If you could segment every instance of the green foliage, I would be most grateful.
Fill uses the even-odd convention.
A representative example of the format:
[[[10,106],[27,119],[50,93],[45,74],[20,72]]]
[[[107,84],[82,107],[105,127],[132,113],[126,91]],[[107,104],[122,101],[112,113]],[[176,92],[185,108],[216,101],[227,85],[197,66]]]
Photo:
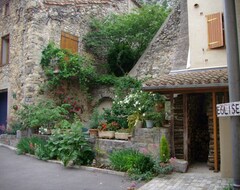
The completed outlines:
[[[83,165],[81,164],[86,165],[91,164],[91,163],[94,158],[94,152],[93,152],[91,147],[87,141],[86,140],[82,132],[82,125],[80,121],[75,121],[72,123],[68,123],[68,125],[66,120],[64,123],[64,127],[61,127],[57,130],[54,133],[50,138],[48,142],[47,147],[50,151],[50,157],[54,159],[58,159],[62,161],[65,167],[66,166],[71,162],[74,164]],[[71,130],[66,130],[62,131],[61,128],[69,129]]]
[[[24,104],[21,109],[17,112],[18,119],[21,121],[24,128],[33,128],[42,127],[51,128],[58,122],[64,118],[68,113],[67,109],[69,105],[65,104],[64,104],[60,106],[56,106],[56,104],[51,100],[40,100],[38,103],[29,105]]]
[[[27,153],[32,154],[34,155],[35,153],[36,147],[40,146],[44,146],[45,143],[47,143],[43,140],[37,137],[31,137],[29,138],[22,138],[17,145],[17,153],[19,154],[23,154]]]
[[[231,183],[229,183],[228,186],[224,187],[223,190],[234,190],[233,184]]]
[[[112,15],[107,17],[102,20],[98,20],[96,19],[92,20],[90,28],[92,30],[84,37],[85,44],[87,49],[93,53],[98,59],[108,59],[108,63],[112,71],[116,76],[120,76],[124,75],[131,70],[131,69],[140,57],[145,49],[156,33],[167,16],[170,11],[158,5],[146,5],[128,14],[120,15]]]
[[[80,85],[81,89],[87,92],[90,87],[95,80],[96,76],[96,71],[92,64],[93,64],[92,60],[86,56],[81,56],[77,54],[74,54],[67,50],[63,49],[57,48],[54,43],[49,43],[49,45],[43,50],[42,55],[41,64],[44,70],[46,75],[48,78],[48,85],[51,87],[55,87],[61,85],[63,81],[68,81],[68,82],[72,81],[69,79],[77,79]],[[57,73],[56,71],[57,68]]]
[[[110,159],[110,163],[112,168],[121,171],[125,171],[125,172],[133,169],[138,170],[138,172],[142,174],[149,171],[152,171],[154,165],[154,161],[153,160],[150,156],[146,155],[143,154],[138,151],[131,149],[122,149],[124,150],[119,150],[112,153],[109,158]]]
[[[97,109],[94,109],[89,122],[89,128],[92,129],[96,129],[100,126],[99,125],[104,119],[103,115],[99,113]]]
[[[169,146],[168,142],[165,136],[166,135],[162,135],[160,142],[160,161],[163,162],[168,162],[169,158],[170,160],[170,155]]]
[[[45,160],[45,161],[50,159],[51,150],[48,148],[48,145],[47,147],[45,142],[44,144],[40,144],[36,145],[35,150],[35,156],[37,156],[37,158],[41,160]]]
[[[47,47],[43,50],[41,64],[43,68],[48,79],[47,85],[48,89],[56,89],[56,87],[61,87],[67,80],[67,83],[71,83],[71,81],[77,81],[84,92],[89,93],[89,91],[93,86],[106,85],[114,86],[117,95],[122,96],[126,95],[129,91],[135,88],[141,88],[141,82],[133,78],[128,76],[120,77],[119,78],[113,75],[103,74],[98,74],[95,68],[92,64],[92,60],[87,57],[74,54],[66,50],[58,48],[52,43],[49,43]],[[61,97],[64,95],[66,96],[65,92],[62,88],[58,88],[61,89],[57,91]],[[57,72],[54,71],[57,67]]]
[[[14,134],[14,136],[17,132],[17,130],[19,130],[23,129],[23,126],[21,122],[17,120],[15,121],[13,121],[9,123],[10,131],[7,130],[7,133],[10,134]]]
[[[109,156],[110,162],[111,167],[116,170],[121,171],[127,172],[131,179],[136,180],[149,180],[156,176],[160,174],[164,174],[163,175],[171,173],[173,169],[171,165],[167,164],[162,165],[156,160],[155,160],[149,155],[144,154],[132,149],[122,149],[124,150],[119,150],[114,152]]]

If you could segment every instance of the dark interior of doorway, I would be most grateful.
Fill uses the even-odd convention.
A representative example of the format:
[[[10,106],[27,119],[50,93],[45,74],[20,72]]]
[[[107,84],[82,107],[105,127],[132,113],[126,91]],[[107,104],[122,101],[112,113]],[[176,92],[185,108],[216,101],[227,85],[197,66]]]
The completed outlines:
[[[208,98],[207,94],[191,94],[189,97],[188,112],[189,110],[188,116],[189,114],[188,121],[188,130],[189,146],[188,151],[189,151],[188,155],[190,164],[191,163],[202,162],[207,163],[208,159],[209,151],[209,146],[210,138],[208,124],[207,108],[208,102]]]
[[[6,127],[7,121],[7,92],[0,92],[0,123],[1,129],[0,134],[3,133]]]

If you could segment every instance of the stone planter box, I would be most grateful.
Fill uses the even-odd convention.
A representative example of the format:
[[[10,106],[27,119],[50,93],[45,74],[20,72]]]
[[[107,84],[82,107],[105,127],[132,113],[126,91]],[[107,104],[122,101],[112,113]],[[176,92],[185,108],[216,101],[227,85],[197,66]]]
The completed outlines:
[[[99,131],[98,134],[99,138],[101,138],[114,139],[115,137],[115,132],[113,131]]]
[[[115,138],[117,139],[124,140],[128,140],[128,139],[130,135],[129,133],[117,132],[115,134]]]

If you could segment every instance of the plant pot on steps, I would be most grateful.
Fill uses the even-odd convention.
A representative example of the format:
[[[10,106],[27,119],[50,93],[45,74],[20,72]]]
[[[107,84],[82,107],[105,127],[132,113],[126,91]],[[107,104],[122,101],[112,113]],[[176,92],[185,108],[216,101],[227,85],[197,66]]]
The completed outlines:
[[[98,129],[89,129],[89,133],[90,137],[94,138],[98,137]]]
[[[116,132],[115,135],[115,139],[124,140],[128,140],[130,135],[129,133],[121,132]]]
[[[115,137],[115,131],[99,131],[98,134],[99,138],[114,139]]]
[[[153,121],[151,120],[146,120],[146,127],[149,128],[153,128]]]

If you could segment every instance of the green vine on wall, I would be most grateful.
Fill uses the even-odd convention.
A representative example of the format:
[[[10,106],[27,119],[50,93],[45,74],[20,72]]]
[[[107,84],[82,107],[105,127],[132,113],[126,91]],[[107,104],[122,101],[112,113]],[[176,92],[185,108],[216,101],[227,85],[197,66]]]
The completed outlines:
[[[63,49],[57,48],[54,43],[49,43],[47,47],[43,50],[42,55],[41,64],[43,68],[48,79],[47,83],[51,87],[55,87],[61,85],[62,82],[65,81],[71,82],[73,79],[78,81],[80,85],[80,87],[83,91],[87,92],[89,88],[96,80],[96,73],[95,69],[92,64],[93,64],[93,61],[89,58],[85,56],[81,56],[77,54],[74,54],[67,50]]]
[[[90,89],[93,89],[93,87],[104,85],[109,86],[114,86],[115,94],[120,97],[124,97],[127,94],[134,89],[141,89],[141,81],[138,80],[129,76],[117,77],[113,75],[109,74],[102,74],[98,73],[93,65],[93,60],[86,56],[78,55],[79,54],[74,54],[67,50],[58,48],[55,44],[51,42],[43,51],[42,54],[41,65],[47,77],[47,85],[48,89],[56,89],[56,87],[62,86],[67,83],[72,83],[73,81],[77,81],[81,89],[84,93],[90,94]]]

